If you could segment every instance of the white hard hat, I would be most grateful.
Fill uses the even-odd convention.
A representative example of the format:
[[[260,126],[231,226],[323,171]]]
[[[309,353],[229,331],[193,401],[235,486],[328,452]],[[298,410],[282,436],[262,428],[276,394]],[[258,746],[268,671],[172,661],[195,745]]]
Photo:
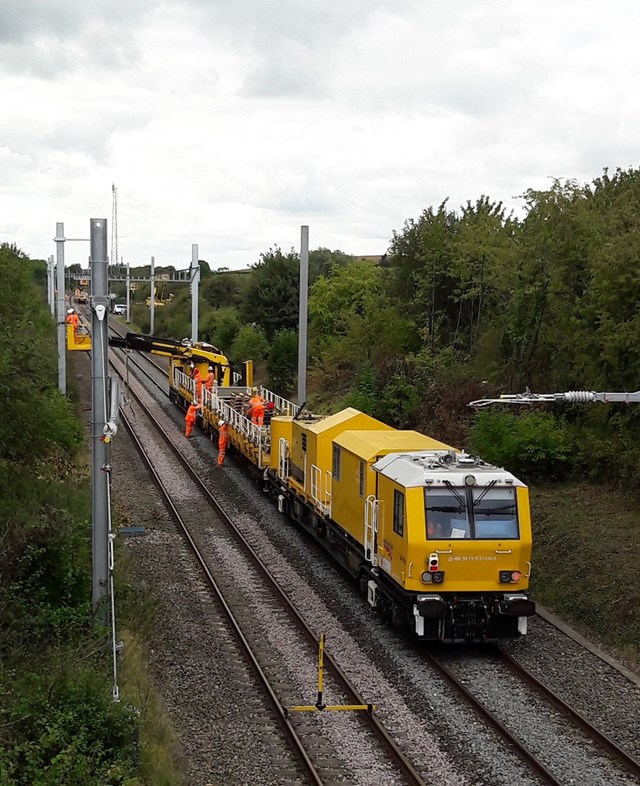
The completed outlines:
[[[214,367],[211,365],[209,365],[208,370],[210,371],[214,371]]]
[[[73,308],[69,308],[67,312],[69,314],[70,314],[74,313],[74,309]]]
[[[221,426],[226,424],[226,421],[223,419],[222,419],[218,421],[218,425],[220,425]]]

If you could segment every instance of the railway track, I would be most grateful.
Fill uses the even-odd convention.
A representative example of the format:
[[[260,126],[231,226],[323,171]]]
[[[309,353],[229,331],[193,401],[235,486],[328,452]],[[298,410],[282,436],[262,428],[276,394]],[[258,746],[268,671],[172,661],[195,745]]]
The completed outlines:
[[[555,705],[572,722],[582,729],[600,750],[605,751],[614,759],[631,775],[640,780],[640,763],[606,734],[601,731],[585,717],[573,708],[508,653],[504,649],[496,648],[499,658],[510,668],[512,672]]]
[[[542,741],[543,736],[531,732],[535,727],[532,717],[545,715],[555,720],[559,712],[564,718],[562,733],[566,741],[564,745],[583,746],[585,756],[594,759],[588,763],[593,779],[586,782],[597,784],[640,784],[640,763],[545,685],[500,647],[491,647],[489,658],[486,650],[471,650],[472,654],[480,652],[479,658],[458,653],[437,656],[426,652],[428,662],[475,710],[484,720],[496,730],[543,781],[553,786],[562,786],[573,781],[563,765],[561,753],[562,743],[553,750],[546,750]],[[546,708],[536,706],[536,701],[513,699],[514,710],[509,716],[499,709],[492,709],[492,696],[496,691],[511,692],[514,697],[519,695],[500,672],[501,665],[523,685],[531,689],[539,701],[541,697]],[[573,725],[576,731],[572,731],[566,724]]]
[[[458,682],[457,690],[474,705],[475,711],[482,715],[486,720],[518,754],[536,776],[544,782],[552,784],[570,783],[561,772],[556,774],[553,761],[545,760],[545,756],[537,756],[516,733],[509,731],[507,724],[501,723],[497,716],[477,699],[460,683],[446,666],[438,662],[438,671],[452,684]],[[564,705],[563,713],[574,723],[578,723],[594,743],[597,748],[607,750],[611,756],[617,759],[625,770],[636,778],[639,773],[638,763],[626,754],[611,740],[602,734],[584,719],[578,720],[581,716],[555,696],[555,706]],[[149,362],[163,374],[167,371],[145,356],[145,361]],[[163,389],[142,367],[141,370],[158,388]],[[512,670],[522,669],[519,664],[511,665]],[[529,675],[529,683],[533,688],[535,679]],[[621,781],[621,783],[635,783],[637,780],[629,781]],[[609,783],[606,779],[598,782]],[[505,653],[505,663],[509,658]]]
[[[202,574],[233,629],[261,685],[282,733],[289,735],[311,783],[327,783],[350,778],[352,773],[363,767],[361,752],[366,751],[366,767],[379,783],[425,784],[421,774],[408,759],[374,713],[286,713],[284,707],[309,703],[305,698],[314,697],[317,635],[301,616],[252,548],[191,466],[181,447],[188,444],[180,433],[178,445],[174,434],[167,433],[132,385],[130,391],[136,400],[134,418],[123,417],[128,429],[137,435],[138,447],[200,567]],[[361,697],[329,653],[325,653],[327,667],[325,689],[330,704],[367,705],[367,700]],[[179,474],[165,459],[155,462],[148,454],[157,450],[141,426],[139,413],[165,441],[181,465]],[[120,376],[126,373],[122,363],[111,360],[112,365]],[[202,522],[205,509],[209,511],[206,526]],[[296,668],[292,668],[291,654],[295,654]]]

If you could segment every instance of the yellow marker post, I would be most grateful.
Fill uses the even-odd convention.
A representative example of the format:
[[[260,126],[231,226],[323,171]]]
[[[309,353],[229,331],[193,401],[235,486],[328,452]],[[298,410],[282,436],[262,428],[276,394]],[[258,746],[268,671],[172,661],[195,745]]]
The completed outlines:
[[[328,710],[329,711],[367,711],[370,715],[375,709],[375,705],[371,704],[359,705],[325,705],[323,699],[323,682],[324,658],[325,634],[321,632],[319,642],[318,671],[318,682],[317,701],[315,705],[298,705],[284,708],[285,716],[290,712],[316,712]]]

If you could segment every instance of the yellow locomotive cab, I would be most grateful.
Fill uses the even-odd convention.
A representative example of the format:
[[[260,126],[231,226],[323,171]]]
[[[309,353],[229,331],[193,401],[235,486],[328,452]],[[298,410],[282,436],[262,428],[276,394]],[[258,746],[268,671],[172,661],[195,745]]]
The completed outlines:
[[[536,609],[528,597],[532,541],[527,487],[510,473],[462,453],[448,452],[389,454],[372,466],[378,475],[377,492],[373,501],[375,527],[371,527],[369,537],[379,584],[386,602],[391,604],[391,616],[400,617],[411,607],[415,632],[422,638],[456,641],[490,640],[518,636],[526,631],[526,620]],[[386,601],[389,594],[397,596],[397,600]]]

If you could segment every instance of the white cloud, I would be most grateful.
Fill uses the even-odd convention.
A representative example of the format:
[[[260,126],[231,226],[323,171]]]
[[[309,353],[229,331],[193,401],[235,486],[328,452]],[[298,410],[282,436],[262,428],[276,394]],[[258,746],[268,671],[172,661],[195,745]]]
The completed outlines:
[[[243,267],[271,246],[298,247],[301,224],[310,224],[311,247],[326,246],[352,253],[380,253],[405,220],[448,197],[451,208],[484,194],[515,207],[526,188],[548,188],[550,176],[592,180],[607,166],[638,166],[636,131],[640,120],[639,57],[635,36],[640,20],[640,6],[622,1],[575,0],[504,3],[497,0],[279,0],[190,0],[159,2],[155,0],[5,0],[0,7],[0,82],[5,110],[0,117],[0,239],[15,243],[33,257],[51,255],[56,221],[64,221],[68,236],[86,236],[91,216],[111,218],[111,183],[119,187],[119,252],[134,263],[155,255],[159,264],[188,261],[194,241],[213,266]],[[89,253],[77,243],[67,260]]]

